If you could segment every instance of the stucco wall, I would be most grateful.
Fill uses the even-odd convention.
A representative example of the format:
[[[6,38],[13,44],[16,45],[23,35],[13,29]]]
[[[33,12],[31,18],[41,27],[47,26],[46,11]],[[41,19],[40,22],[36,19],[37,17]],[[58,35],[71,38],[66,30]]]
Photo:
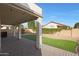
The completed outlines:
[[[63,39],[68,40],[72,40],[77,41],[78,40],[79,42],[79,29],[73,29],[71,30],[63,30],[59,32],[57,32],[53,34],[42,34],[45,36],[50,38]]]
[[[45,28],[57,28],[57,25],[59,25],[54,23],[50,23],[42,27]]]

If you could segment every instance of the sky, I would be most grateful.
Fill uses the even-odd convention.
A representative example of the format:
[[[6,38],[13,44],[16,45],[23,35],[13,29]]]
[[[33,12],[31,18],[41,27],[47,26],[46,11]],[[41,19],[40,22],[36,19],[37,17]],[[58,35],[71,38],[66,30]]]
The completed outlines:
[[[67,25],[73,27],[76,22],[79,22],[79,4],[75,3],[76,4],[71,3],[73,4],[69,3],[38,3],[37,5],[42,8],[43,14],[43,18],[42,23],[43,25],[48,23],[49,22],[53,21],[56,22]]]

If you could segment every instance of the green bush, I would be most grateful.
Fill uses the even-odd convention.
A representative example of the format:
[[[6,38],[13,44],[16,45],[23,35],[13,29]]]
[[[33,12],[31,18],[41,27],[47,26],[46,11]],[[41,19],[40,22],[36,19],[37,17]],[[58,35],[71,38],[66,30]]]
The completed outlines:
[[[76,24],[75,22],[74,28],[79,28],[79,22],[77,22]]]
[[[58,28],[66,30],[72,29],[68,26],[59,26]]]
[[[61,29],[57,28],[59,29],[54,29],[46,28],[42,28],[42,33],[46,34],[50,34],[63,30]]]

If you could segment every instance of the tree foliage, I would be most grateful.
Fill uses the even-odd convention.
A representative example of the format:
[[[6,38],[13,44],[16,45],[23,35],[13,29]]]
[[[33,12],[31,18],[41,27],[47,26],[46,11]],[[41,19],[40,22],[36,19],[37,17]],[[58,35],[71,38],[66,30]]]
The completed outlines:
[[[28,28],[33,29],[37,28],[35,26],[35,21],[31,21],[29,22],[28,23]]]
[[[79,28],[79,22],[77,22],[76,24],[75,22],[74,28]]]

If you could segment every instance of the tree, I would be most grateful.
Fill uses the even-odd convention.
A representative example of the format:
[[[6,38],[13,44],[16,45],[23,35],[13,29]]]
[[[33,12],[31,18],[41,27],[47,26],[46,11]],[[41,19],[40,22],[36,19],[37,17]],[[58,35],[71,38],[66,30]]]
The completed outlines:
[[[79,22],[77,22],[76,24],[75,22],[74,28],[79,28]]]
[[[35,23],[35,21],[32,21],[28,22],[28,28],[35,30],[34,29],[36,28]]]

